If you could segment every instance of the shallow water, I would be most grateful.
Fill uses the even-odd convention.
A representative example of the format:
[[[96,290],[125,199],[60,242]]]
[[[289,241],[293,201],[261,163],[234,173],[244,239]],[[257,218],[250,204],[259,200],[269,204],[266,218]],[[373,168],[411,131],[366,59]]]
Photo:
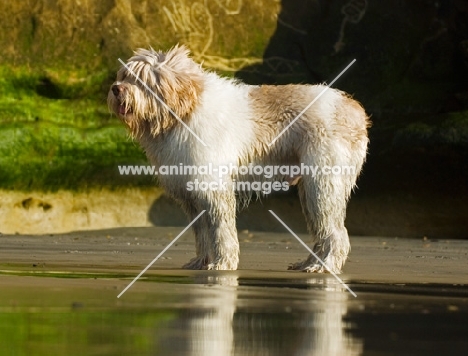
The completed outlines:
[[[268,355],[468,355],[468,287],[453,285],[405,285],[352,283],[348,284],[356,294],[356,299],[331,276],[295,279],[268,278],[268,273],[248,275],[237,272],[212,272],[204,271],[188,276],[172,276],[153,274],[141,278],[118,299],[117,295],[131,282],[133,276],[89,275],[60,274],[61,278],[39,275],[35,277],[10,273],[0,275],[2,290],[0,294],[0,355]]]

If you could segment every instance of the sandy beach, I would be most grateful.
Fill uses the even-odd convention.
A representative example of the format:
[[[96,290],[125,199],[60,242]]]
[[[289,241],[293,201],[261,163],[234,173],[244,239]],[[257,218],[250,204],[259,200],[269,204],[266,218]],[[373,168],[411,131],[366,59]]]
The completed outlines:
[[[179,227],[149,227],[145,228],[124,228],[44,235],[0,235],[0,329],[3,354],[28,355],[33,347],[37,355],[61,354],[72,355],[95,354],[105,355],[128,354],[151,355],[272,355],[277,354],[300,355],[436,355],[440,354],[463,355],[468,351],[466,320],[468,309],[468,241],[364,237],[351,237],[352,251],[340,277],[356,297],[330,274],[311,274],[287,270],[288,264],[306,257],[308,253],[296,239],[287,233],[240,231],[241,256],[239,271],[186,271],[180,267],[194,255],[193,235],[188,231],[129,288],[125,289],[146,266],[183,230]],[[300,238],[307,242],[307,235],[300,234]]]
[[[150,227],[146,228],[126,228],[44,235],[6,235],[0,236],[1,243],[0,256],[2,274],[61,272],[107,272],[111,274],[123,273],[131,275],[141,271],[183,230],[179,227]],[[468,274],[466,270],[468,263],[468,241],[390,238],[376,237],[361,237],[353,236],[351,240],[352,248],[349,258],[343,270],[342,279],[349,282],[406,283],[468,284]],[[241,252],[238,274],[261,274],[268,278],[310,278],[311,274],[287,271],[288,264],[304,258],[309,254],[292,235],[285,233],[253,232],[245,230],[239,232]],[[181,266],[194,255],[193,234],[187,231],[147,272],[147,274],[164,274],[190,275],[193,271],[182,270]],[[300,238],[307,243],[308,235],[300,234]]]

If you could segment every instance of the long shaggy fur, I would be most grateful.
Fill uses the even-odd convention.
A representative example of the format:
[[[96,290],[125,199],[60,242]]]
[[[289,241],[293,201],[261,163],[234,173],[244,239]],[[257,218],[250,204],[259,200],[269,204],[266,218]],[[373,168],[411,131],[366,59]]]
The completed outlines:
[[[297,182],[302,208],[313,243],[313,250],[326,264],[329,270],[339,274],[350,250],[349,236],[344,225],[347,201],[365,159],[368,141],[367,132],[369,120],[360,104],[343,92],[329,88],[272,146],[268,145],[326,86],[316,85],[251,86],[205,71],[189,57],[187,49],[178,45],[167,52],[139,49],[118,72],[116,80],[108,94],[108,106],[127,126],[132,136],[139,141],[151,163],[156,166],[168,165],[203,166],[211,163],[213,167],[235,165],[299,165],[303,163],[310,166],[355,166],[355,175],[305,175],[301,177],[276,176],[269,180]],[[159,176],[159,182],[173,198],[179,202],[191,221],[203,210],[207,211],[193,225],[196,242],[196,257],[183,267],[191,269],[207,269],[232,270],[237,268],[239,259],[239,247],[236,228],[236,197],[233,190],[219,191],[190,191],[185,188],[188,181],[219,181],[218,175],[199,174]],[[311,254],[305,261],[290,265],[290,269],[317,272],[328,271]],[[263,177],[250,177],[238,176],[234,173],[221,177],[229,187],[237,180],[268,180]],[[206,147],[177,119],[175,115],[206,143]]]

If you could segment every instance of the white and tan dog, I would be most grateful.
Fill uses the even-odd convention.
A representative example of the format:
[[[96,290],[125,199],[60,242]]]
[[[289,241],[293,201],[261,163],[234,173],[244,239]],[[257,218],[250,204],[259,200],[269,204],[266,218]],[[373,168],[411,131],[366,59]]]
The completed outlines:
[[[251,86],[205,71],[189,57],[187,49],[182,46],[177,46],[167,52],[139,49],[119,71],[108,95],[108,106],[127,126],[133,138],[139,141],[151,163],[156,166],[202,166],[210,164],[215,167],[234,165],[305,165],[318,167],[349,166],[355,167],[353,174],[305,175],[301,177],[286,177],[280,174],[269,180],[297,182],[302,208],[313,242],[313,251],[326,263],[327,269],[311,254],[305,261],[291,265],[290,269],[312,272],[340,272],[350,250],[349,236],[344,225],[347,201],[365,159],[368,141],[367,132],[369,120],[361,105],[343,92],[330,88],[312,105],[274,142],[275,138],[327,87],[319,85]],[[236,195],[234,189],[187,190],[188,181],[210,182],[219,179],[218,175],[197,172],[189,175],[159,175],[159,182],[174,199],[179,202],[191,221],[204,210],[207,210],[193,225],[196,242],[196,257],[183,267],[190,269],[236,270],[239,262],[239,246],[236,228]],[[253,180],[241,176],[235,172],[221,176],[230,188],[236,180]]]

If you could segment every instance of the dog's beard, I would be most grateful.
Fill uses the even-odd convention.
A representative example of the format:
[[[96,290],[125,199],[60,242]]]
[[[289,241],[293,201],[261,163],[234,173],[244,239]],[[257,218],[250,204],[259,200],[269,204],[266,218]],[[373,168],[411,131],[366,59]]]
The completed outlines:
[[[118,86],[122,88],[122,92],[116,95],[111,88],[108,95],[108,106],[121,120],[126,125],[130,132],[131,137],[138,139],[147,134],[155,136],[164,130],[168,130],[177,124],[177,119],[168,111],[166,107],[155,98],[156,90],[150,91],[145,88],[141,89],[138,85],[126,82],[116,82]]]
[[[120,118],[125,121],[128,116],[134,113],[133,104],[135,99],[131,97],[131,89],[130,85],[122,83],[115,83],[111,88],[108,94],[108,105],[115,114]]]
[[[115,95],[111,89],[108,95],[108,106],[127,127],[131,136],[134,138],[140,138],[145,132],[149,130],[149,122],[145,117],[141,116],[141,112],[144,112],[145,108],[138,108],[136,98],[135,96],[140,97],[141,95],[132,94],[135,90],[129,85],[121,84],[124,89],[119,95]],[[141,107],[145,100],[145,99],[139,98]]]

